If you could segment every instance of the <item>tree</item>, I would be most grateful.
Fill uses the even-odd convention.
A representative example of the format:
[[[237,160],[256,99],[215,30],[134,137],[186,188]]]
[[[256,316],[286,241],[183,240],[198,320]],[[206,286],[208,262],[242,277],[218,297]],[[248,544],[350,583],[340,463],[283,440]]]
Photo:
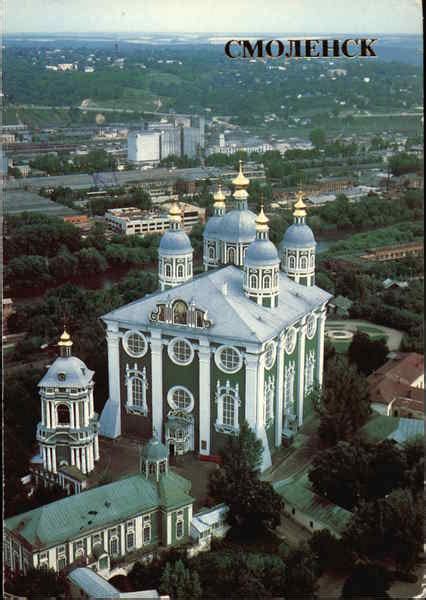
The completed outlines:
[[[310,132],[310,139],[313,145],[317,148],[323,147],[325,145],[326,141],[326,134],[324,130],[320,128],[316,128]]]
[[[409,490],[398,489],[389,494],[386,498],[381,498],[361,505],[352,518],[343,536],[344,543],[359,557],[374,560],[393,559],[397,566],[408,570],[413,569],[423,545],[423,515],[422,498],[416,499]]]
[[[341,441],[335,446],[321,452],[315,456],[312,467],[309,473],[309,478],[315,492],[326,497],[331,501],[350,510],[359,503],[360,499],[365,498],[369,465],[369,455],[365,448],[358,444]]]
[[[314,556],[320,570],[323,572],[327,570],[344,569],[351,565],[351,557],[349,552],[340,539],[335,536],[327,529],[324,529],[314,532],[309,542],[309,547]]]
[[[181,560],[177,560],[174,564],[168,562],[165,567],[160,583],[160,592],[164,594],[169,594],[172,600],[200,600],[202,595],[201,585],[197,572],[192,572],[186,568]]]
[[[301,544],[300,546],[285,553],[283,557],[285,563],[285,567],[283,585],[283,595],[286,600],[292,600],[296,598],[302,598],[305,600],[315,600],[317,597],[317,581],[320,571],[314,555],[307,545]]]
[[[88,273],[96,273],[105,271],[107,268],[107,262],[103,255],[99,251],[94,248],[84,248],[78,252],[79,264],[82,270]]]
[[[341,600],[376,600],[374,599],[384,600],[391,599],[391,596],[387,593],[392,583],[393,579],[385,567],[381,565],[371,564],[358,564],[345,581],[342,589]]]
[[[5,586],[6,591],[17,596],[32,598],[62,598],[65,593],[68,589],[68,583],[65,575],[56,572],[52,569],[44,567],[38,568],[31,568],[24,574],[20,572],[12,575],[10,579],[6,579]]]
[[[369,335],[361,331],[357,331],[354,335],[348,350],[348,358],[350,363],[354,363],[360,372],[367,376],[381,366],[386,362],[386,358],[389,352],[389,349],[384,339],[370,340]]]
[[[321,418],[318,432],[321,439],[327,445],[334,445],[340,440],[349,440],[366,421],[371,411],[368,383],[353,365],[348,365],[343,357],[337,355],[329,360],[324,373],[324,381],[319,410]]]
[[[248,424],[244,421],[237,436],[230,436],[225,447],[220,453],[222,461],[221,467],[211,473],[209,484],[209,492],[211,496],[219,501],[226,503],[229,507],[229,518],[230,522],[242,536],[252,536],[260,530],[275,528],[279,523],[282,506],[282,500],[269,483],[260,481],[258,477],[262,458],[262,443],[251,429]]]

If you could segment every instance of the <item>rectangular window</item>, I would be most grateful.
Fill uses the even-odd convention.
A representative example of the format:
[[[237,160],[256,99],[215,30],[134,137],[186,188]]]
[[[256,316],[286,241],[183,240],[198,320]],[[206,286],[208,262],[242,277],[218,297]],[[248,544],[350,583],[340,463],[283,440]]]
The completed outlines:
[[[145,525],[143,529],[143,543],[146,544],[150,543],[151,539],[151,526],[149,525]]]
[[[182,520],[178,520],[176,524],[176,535],[177,539],[179,539],[183,537],[184,524]]]
[[[127,550],[132,550],[134,547],[134,535],[133,531],[131,531],[127,533],[127,539],[126,537],[127,543]]]
[[[114,537],[110,539],[110,553],[113,557],[114,556],[118,555],[118,538],[116,537]]]
[[[58,568],[59,571],[63,570],[66,567],[67,563],[66,558],[64,557],[60,557],[57,562]]]

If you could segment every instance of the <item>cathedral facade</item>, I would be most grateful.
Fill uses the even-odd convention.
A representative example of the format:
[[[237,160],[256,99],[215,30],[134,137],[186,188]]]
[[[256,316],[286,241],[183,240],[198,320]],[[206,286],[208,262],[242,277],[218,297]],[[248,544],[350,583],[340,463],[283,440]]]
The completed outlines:
[[[229,436],[238,433],[241,424],[246,419],[264,446],[262,470],[270,467],[272,454],[299,429],[311,409],[307,400],[314,383],[322,384],[326,305],[331,295],[314,285],[315,261],[315,238],[305,221],[306,213],[301,194],[295,206],[294,224],[287,229],[278,251],[269,238],[268,219],[262,210],[258,216],[247,209],[249,180],[240,172],[234,182],[234,206],[227,213],[221,189],[215,195],[214,216],[209,219],[204,232],[204,274],[192,278],[192,248],[188,237],[181,227],[178,212],[170,210],[171,227],[163,236],[159,249],[159,291],[109,313],[103,317],[107,330],[109,380],[109,396],[100,420],[100,434],[113,438],[123,435],[146,439],[154,435],[160,438],[171,454],[195,453],[206,459],[216,457]]]

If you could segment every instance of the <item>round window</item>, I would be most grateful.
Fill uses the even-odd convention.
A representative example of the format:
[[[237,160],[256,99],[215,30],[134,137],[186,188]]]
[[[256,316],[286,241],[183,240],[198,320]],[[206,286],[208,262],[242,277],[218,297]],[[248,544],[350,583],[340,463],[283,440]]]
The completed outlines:
[[[167,398],[169,406],[174,410],[186,412],[192,412],[194,405],[194,398],[191,392],[185,388],[181,386],[174,386],[169,390]]]
[[[288,354],[292,354],[295,348],[296,344],[297,336],[296,331],[294,328],[290,328],[287,333],[285,339],[285,349]]]
[[[169,343],[168,350],[168,354],[172,361],[176,364],[183,365],[187,365],[191,363],[193,359],[194,353],[193,347],[189,341],[183,338],[175,338]]]
[[[123,345],[125,350],[130,356],[138,358],[144,356],[147,350],[148,346],[145,336],[141,333],[137,331],[127,331],[123,338]]]
[[[275,362],[276,354],[276,345],[274,341],[271,341],[266,344],[265,363],[266,370],[272,368]]]
[[[308,318],[307,323],[307,327],[306,334],[308,338],[308,339],[312,339],[315,334],[316,330],[317,321],[315,315],[311,314]]]
[[[215,360],[217,365],[221,370],[230,373],[234,373],[241,369],[242,363],[242,357],[240,352],[236,348],[229,346],[220,346],[216,351],[215,356]]]

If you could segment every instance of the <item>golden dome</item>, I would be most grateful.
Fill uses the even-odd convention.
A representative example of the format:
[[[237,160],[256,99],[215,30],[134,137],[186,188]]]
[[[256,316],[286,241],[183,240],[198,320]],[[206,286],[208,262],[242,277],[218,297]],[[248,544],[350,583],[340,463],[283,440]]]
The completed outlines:
[[[246,187],[249,185],[250,181],[243,173],[242,168],[242,162],[240,159],[239,164],[239,172],[236,178],[233,179],[232,182],[233,185],[239,187]]]
[[[226,197],[224,193],[220,184],[219,183],[217,191],[214,193],[213,197],[215,201],[215,204],[222,203],[224,203]]]
[[[264,209],[262,204],[260,212],[256,218],[255,222],[257,223],[255,224],[265,225],[269,223],[269,219],[264,212]]]
[[[64,331],[61,336],[58,345],[61,346],[71,346],[74,344],[73,343],[70,336],[66,330],[65,328]]]
[[[293,215],[296,217],[305,217],[307,213],[306,212],[306,206],[303,200],[303,193],[301,190],[296,193],[297,200],[294,206],[295,211],[294,209]]]
[[[181,210],[179,206],[175,201],[171,206],[169,210],[169,216],[173,217],[178,216],[180,217],[181,215]]]

